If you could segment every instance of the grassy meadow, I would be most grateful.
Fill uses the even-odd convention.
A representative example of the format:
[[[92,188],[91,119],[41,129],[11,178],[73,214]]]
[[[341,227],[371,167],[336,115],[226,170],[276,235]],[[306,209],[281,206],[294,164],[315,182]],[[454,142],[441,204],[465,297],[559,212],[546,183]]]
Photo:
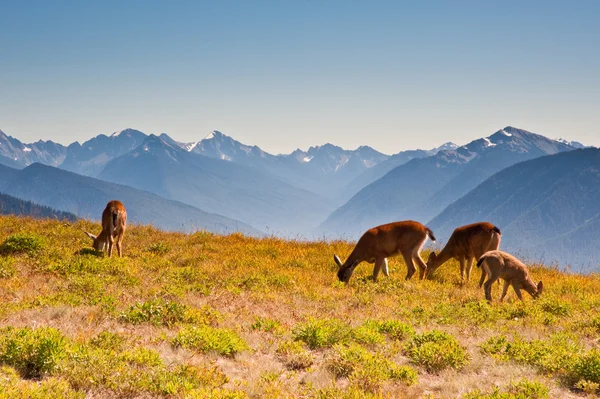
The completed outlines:
[[[98,233],[101,226],[85,221],[71,223],[0,216],[0,398],[357,398],[570,398],[593,397],[600,392],[600,275],[569,274],[541,265],[529,265],[533,280],[544,280],[544,293],[535,301],[525,292],[522,304],[511,289],[504,303],[487,304],[478,283],[480,272],[475,267],[469,283],[460,286],[459,267],[454,260],[442,266],[429,281],[405,280],[406,268],[400,257],[390,258],[390,277],[381,276],[376,284],[371,281],[372,265],[361,263],[347,286],[337,281],[332,254],[346,258],[354,245],[346,242],[300,242],[272,238],[256,239],[237,234],[219,236],[204,232],[191,234],[167,233],[148,226],[129,226],[124,239],[124,258],[109,258],[92,250],[82,228]],[[500,297],[501,285],[494,285],[493,296]]]

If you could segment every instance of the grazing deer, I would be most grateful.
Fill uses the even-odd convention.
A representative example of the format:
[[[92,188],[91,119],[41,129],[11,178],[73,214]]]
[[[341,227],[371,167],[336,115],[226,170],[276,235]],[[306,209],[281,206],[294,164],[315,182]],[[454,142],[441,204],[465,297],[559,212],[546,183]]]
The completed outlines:
[[[427,274],[430,274],[451,258],[457,259],[460,264],[461,281],[465,283],[465,270],[466,272],[466,280],[469,280],[474,261],[479,259],[485,252],[498,249],[501,241],[501,233],[499,229],[491,223],[485,222],[480,222],[459,227],[455,229],[444,248],[437,255],[434,251],[430,255],[427,262]],[[482,272],[480,283],[482,285],[486,275]]]
[[[112,254],[112,248],[116,237],[116,245],[119,257],[122,257],[122,248],[121,244],[126,228],[127,213],[125,207],[120,201],[114,200],[108,202],[102,214],[102,230],[100,234],[96,236],[86,231],[85,232],[93,241],[93,248],[98,251],[103,251],[108,244],[108,252],[109,258]]]
[[[488,278],[484,285],[486,299],[491,302],[491,289],[494,282],[501,277],[504,281],[504,285],[500,301],[504,299],[510,284],[512,286],[518,298],[522,301],[522,296],[520,290],[522,288],[530,294],[533,298],[537,298],[542,292],[543,288],[543,284],[541,280],[536,285],[530,276],[527,266],[513,256],[505,252],[498,250],[494,250],[485,253],[477,262],[477,266],[482,268],[488,276]]]
[[[374,263],[373,278],[374,282],[383,266],[384,275],[389,276],[387,257],[399,255],[403,257],[408,269],[406,279],[410,279],[416,270],[414,263],[420,268],[420,275],[422,279],[425,274],[427,266],[421,258],[419,253],[427,238],[435,242],[435,237],[430,229],[418,222],[412,221],[400,221],[375,227],[368,230],[362,235],[346,262],[342,263],[338,256],[334,254],[334,260],[340,268],[337,274],[340,281],[347,283],[356,267],[362,262]]]

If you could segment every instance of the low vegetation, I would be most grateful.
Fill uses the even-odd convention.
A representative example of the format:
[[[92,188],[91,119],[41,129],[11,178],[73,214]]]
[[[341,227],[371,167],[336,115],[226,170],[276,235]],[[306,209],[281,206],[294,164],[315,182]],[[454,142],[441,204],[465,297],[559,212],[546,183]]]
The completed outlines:
[[[129,226],[124,242],[124,258],[112,257],[89,249],[89,239],[81,231],[93,229],[89,222],[40,221],[8,216],[0,217],[0,398],[148,398],[395,398],[576,398],[600,394],[600,277],[596,274],[585,276],[561,272],[555,267],[529,265],[533,279],[545,281],[541,298],[519,301],[511,291],[503,303],[485,301],[483,290],[478,288],[478,269],[466,284],[461,284],[458,262],[450,261],[439,268],[430,280],[403,280],[407,270],[400,257],[389,259],[390,277],[380,276],[378,283],[371,282],[372,265],[361,264],[347,286],[337,280],[332,254],[349,255],[353,242],[306,242],[273,238],[254,239],[238,234],[220,236],[202,232],[192,234],[166,233],[147,226]],[[497,284],[492,292],[496,299],[500,294]]]

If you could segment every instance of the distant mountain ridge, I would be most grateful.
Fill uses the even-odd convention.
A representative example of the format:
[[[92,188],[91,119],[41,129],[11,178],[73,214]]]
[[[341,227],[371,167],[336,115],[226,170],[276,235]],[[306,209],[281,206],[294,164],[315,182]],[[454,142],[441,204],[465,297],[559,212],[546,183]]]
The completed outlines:
[[[540,157],[513,165],[495,174],[467,194],[450,205],[428,223],[442,241],[448,238],[454,227],[482,220],[488,220],[499,226],[503,233],[501,248],[521,255],[529,259],[548,262],[559,262],[564,265],[570,265],[579,270],[589,265],[600,265],[600,148],[587,148]]]
[[[508,126],[487,137],[475,140],[463,146],[452,149],[439,151],[436,155],[414,159],[391,170],[381,178],[363,188],[346,203],[335,211],[320,225],[319,230],[323,234],[337,236],[341,233],[355,236],[370,226],[393,220],[416,219],[424,222],[431,219],[453,202],[468,192],[486,179],[504,168],[516,163],[541,156],[576,149],[568,145],[534,133]]]
[[[67,212],[59,211],[49,207],[37,204],[33,202],[24,200],[0,192],[0,214],[5,215],[13,215],[26,216],[36,218],[56,219],[61,220],[74,221],[78,218],[74,214]]]
[[[130,222],[141,224],[152,224],[165,230],[192,232],[198,230],[205,230],[217,233],[228,233],[240,231],[250,235],[260,236],[264,233],[239,221],[200,210],[194,207],[180,202],[167,200],[155,194],[77,174],[35,162],[20,171],[0,164],[0,191],[17,198],[38,203],[59,210],[73,213],[79,217],[98,220],[107,202],[113,199],[120,199],[126,206]]]

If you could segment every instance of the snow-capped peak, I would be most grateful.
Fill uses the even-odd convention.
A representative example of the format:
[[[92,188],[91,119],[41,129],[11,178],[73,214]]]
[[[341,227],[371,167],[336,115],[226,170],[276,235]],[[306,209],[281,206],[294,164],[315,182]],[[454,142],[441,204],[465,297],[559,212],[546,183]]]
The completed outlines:
[[[181,143],[181,147],[187,151],[190,152],[201,142],[199,141],[195,141],[197,142],[185,143]]]
[[[569,141],[562,138],[557,139],[553,140],[563,144],[579,149],[580,148],[585,148],[585,144],[584,146],[582,143],[575,141]]]
[[[456,144],[452,142],[447,142],[438,147],[436,147],[428,151],[430,154],[434,155],[441,151],[448,150],[454,150],[460,147]]]
[[[497,146],[496,145],[496,144],[491,142],[489,138],[486,137],[482,139],[485,141],[487,147]]]
[[[202,139],[202,141],[206,140],[210,140],[216,138],[222,137],[224,136],[221,132],[217,130],[214,130],[212,131]]]
[[[205,140],[209,140],[215,137],[214,131],[212,132],[211,132],[206,136],[202,139]]]
[[[512,134],[507,132],[503,129],[502,129],[498,132],[506,136],[511,137],[512,135]]]

